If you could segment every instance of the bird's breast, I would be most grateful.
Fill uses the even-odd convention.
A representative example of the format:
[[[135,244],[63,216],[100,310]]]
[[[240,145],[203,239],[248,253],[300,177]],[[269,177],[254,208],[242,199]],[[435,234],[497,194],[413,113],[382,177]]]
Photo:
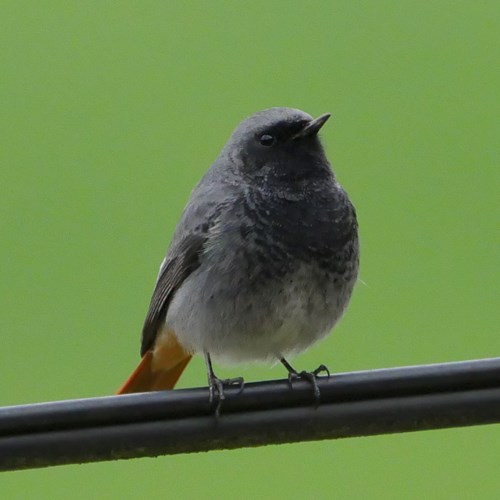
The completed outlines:
[[[167,322],[175,330],[182,344],[192,351],[207,351],[227,361],[272,361],[281,356],[300,352],[330,331],[341,316],[347,305],[357,276],[357,241],[354,237],[341,247],[323,246],[313,240],[304,241],[304,235],[296,234],[301,241],[291,246],[288,239],[278,237],[272,232],[259,231],[246,225],[224,230],[207,247],[202,255],[200,267],[189,277],[175,294],[167,315]]]

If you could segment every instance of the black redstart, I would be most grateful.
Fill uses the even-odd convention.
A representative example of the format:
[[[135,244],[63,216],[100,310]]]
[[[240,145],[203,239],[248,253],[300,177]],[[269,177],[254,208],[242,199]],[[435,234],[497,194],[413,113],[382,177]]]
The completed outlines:
[[[291,376],[306,378],[313,384],[316,398],[319,394],[316,375],[326,369],[323,365],[311,372],[297,372],[284,358],[303,351],[330,332],[347,307],[358,273],[358,235],[355,209],[332,171],[317,133],[331,115],[325,114],[315,119],[303,111],[287,108],[271,108],[252,115],[238,126],[211,167],[193,191],[179,223],[166,256],[161,265],[142,334],[141,363],[120,390],[120,394],[173,388],[194,352],[204,354],[207,365],[211,399],[216,391],[223,400],[223,383],[243,380],[221,381],[214,373],[210,357],[230,362],[282,362]]]

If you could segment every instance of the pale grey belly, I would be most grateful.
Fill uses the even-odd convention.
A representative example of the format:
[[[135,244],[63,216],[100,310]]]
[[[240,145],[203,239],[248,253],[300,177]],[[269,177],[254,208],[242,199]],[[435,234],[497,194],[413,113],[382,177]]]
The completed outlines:
[[[167,312],[166,325],[173,329],[182,345],[192,352],[208,351],[215,358],[228,362],[253,361],[274,362],[281,357],[297,354],[328,334],[340,317],[348,304],[356,276],[346,279],[330,275],[310,264],[301,264],[295,272],[277,280],[269,280],[256,286],[244,281],[237,272],[226,272],[213,268],[207,270],[200,267],[186,280],[175,294]]]

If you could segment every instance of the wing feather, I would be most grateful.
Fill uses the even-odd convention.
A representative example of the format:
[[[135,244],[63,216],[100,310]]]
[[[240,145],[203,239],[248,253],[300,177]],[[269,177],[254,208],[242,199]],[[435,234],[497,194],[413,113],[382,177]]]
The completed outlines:
[[[142,333],[141,356],[142,356],[153,347],[158,333],[164,321],[171,300],[175,292],[189,275],[200,266],[199,257],[206,240],[206,235],[197,233],[190,233],[169,251],[169,255],[165,260],[161,267],[153,293],[147,315],[144,324]]]

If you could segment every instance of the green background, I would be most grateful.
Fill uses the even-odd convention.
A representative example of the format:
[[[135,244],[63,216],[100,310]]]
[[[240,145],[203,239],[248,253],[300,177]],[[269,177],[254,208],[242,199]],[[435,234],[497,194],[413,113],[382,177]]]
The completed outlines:
[[[160,261],[190,191],[241,118],[269,106],[299,107],[315,115],[329,110],[333,116],[322,134],[336,172],[358,208],[362,243],[361,279],[349,310],[335,334],[294,361],[299,368],[312,368],[322,361],[335,371],[344,371],[499,356],[498,314],[499,182],[499,1],[251,1],[1,1],[0,5],[0,204],[1,216],[0,277],[1,374],[0,405],[112,394],[137,363],[140,331]],[[1,498],[73,499],[196,498],[499,498],[500,426],[481,427],[104,463],[1,474]],[[283,368],[217,368],[220,375],[243,375],[249,380],[284,377]],[[183,377],[181,387],[205,385],[203,360],[196,358]]]

